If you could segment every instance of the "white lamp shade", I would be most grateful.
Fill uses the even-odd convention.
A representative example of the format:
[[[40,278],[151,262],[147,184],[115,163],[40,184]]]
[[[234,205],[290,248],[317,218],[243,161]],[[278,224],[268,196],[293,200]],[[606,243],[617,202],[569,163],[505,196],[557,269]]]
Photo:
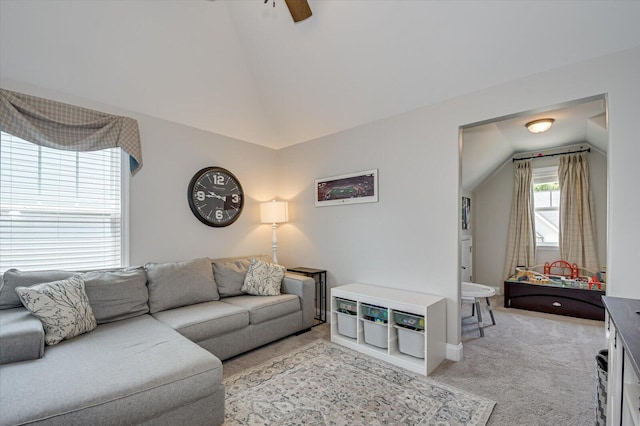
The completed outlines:
[[[261,223],[281,223],[288,222],[288,203],[285,201],[277,201],[273,200],[275,201],[261,203],[260,205]]]

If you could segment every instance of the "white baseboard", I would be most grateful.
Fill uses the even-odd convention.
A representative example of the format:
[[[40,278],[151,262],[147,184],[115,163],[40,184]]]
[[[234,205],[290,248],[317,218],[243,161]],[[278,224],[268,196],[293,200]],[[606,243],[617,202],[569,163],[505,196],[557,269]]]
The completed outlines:
[[[463,346],[461,342],[457,345],[449,344],[447,342],[446,347],[446,359],[454,361],[461,361],[463,358]]]

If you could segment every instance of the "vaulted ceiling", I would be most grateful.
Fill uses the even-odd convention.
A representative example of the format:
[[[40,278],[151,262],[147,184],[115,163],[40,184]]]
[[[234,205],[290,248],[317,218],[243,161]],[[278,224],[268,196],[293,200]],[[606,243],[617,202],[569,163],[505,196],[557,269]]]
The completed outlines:
[[[539,72],[640,45],[640,2],[438,1],[402,0],[309,0],[314,16],[295,25],[283,1],[242,0],[138,1],[0,0],[0,84],[7,79],[44,87],[274,148],[282,148]]]
[[[602,154],[607,154],[609,144],[606,99],[604,95],[589,99],[572,101],[560,107],[549,107],[541,112],[519,113],[509,117],[497,118],[486,123],[463,129],[462,170],[461,187],[468,191],[472,191],[495,171],[518,153],[545,154],[552,151],[544,151],[549,149],[583,144],[585,148],[593,148]],[[549,130],[543,133],[532,134],[526,127],[526,123],[542,118],[551,118],[555,121]]]

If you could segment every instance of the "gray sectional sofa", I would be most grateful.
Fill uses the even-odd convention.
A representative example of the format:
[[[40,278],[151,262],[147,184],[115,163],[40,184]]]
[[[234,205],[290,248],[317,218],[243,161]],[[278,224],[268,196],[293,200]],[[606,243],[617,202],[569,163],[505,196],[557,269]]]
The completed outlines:
[[[282,281],[281,294],[274,296],[256,296],[244,294],[240,289],[251,258],[246,257],[159,264],[149,263],[145,267],[83,273],[86,293],[98,325],[94,330],[46,347],[42,323],[21,306],[14,289],[67,278],[77,273],[62,271],[23,272],[15,270],[5,271],[0,289],[0,425],[133,425],[217,425],[223,423],[225,390],[222,381],[222,360],[313,326],[315,286],[314,279],[287,273]]]

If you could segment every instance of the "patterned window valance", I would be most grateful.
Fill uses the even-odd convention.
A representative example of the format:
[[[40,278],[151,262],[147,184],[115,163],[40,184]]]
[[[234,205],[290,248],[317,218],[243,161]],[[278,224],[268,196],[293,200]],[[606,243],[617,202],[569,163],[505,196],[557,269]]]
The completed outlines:
[[[63,103],[1,89],[0,90],[0,127],[3,131],[33,143],[51,148],[72,151],[93,151],[115,147],[119,147],[130,155],[130,169],[133,176],[142,166],[142,156],[138,125],[136,120],[126,117],[112,115]]]

